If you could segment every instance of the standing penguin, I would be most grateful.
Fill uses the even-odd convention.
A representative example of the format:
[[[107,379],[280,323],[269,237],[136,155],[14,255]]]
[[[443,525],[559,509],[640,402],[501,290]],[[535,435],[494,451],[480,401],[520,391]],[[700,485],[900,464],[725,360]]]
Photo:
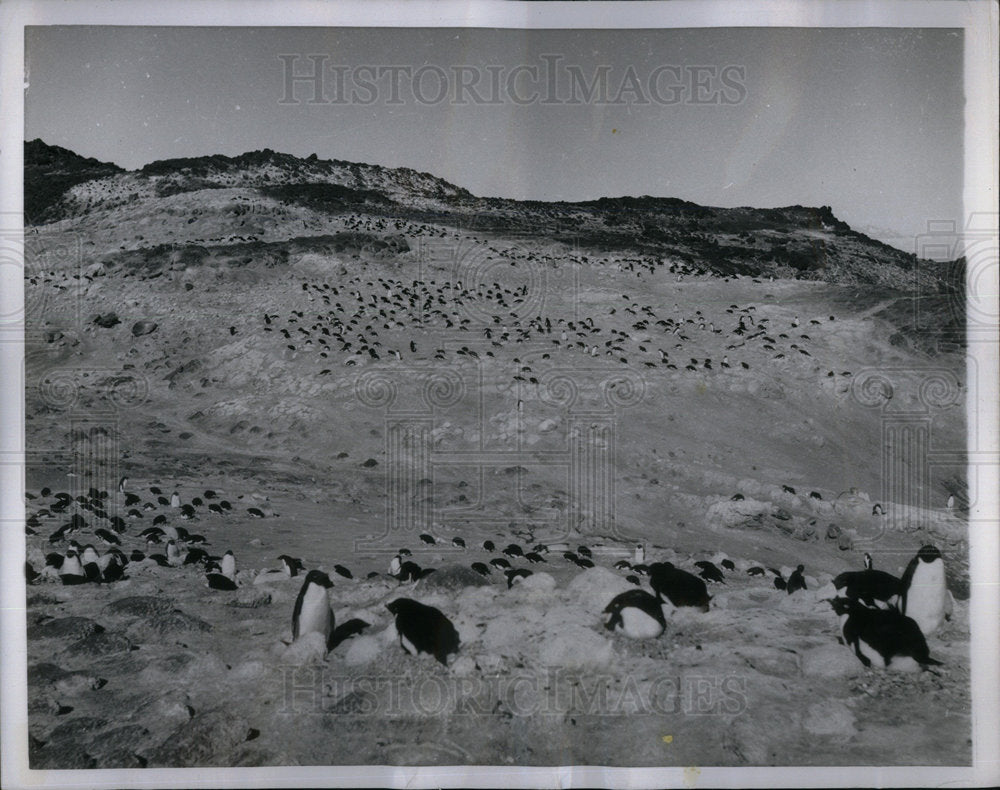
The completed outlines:
[[[939,550],[930,543],[922,547],[908,565],[901,580],[900,611],[915,621],[925,637],[935,633],[941,626],[945,619],[950,618],[952,601],[945,582],[945,572],[943,560]]]
[[[643,544],[637,544],[634,553],[633,564],[641,564],[645,562],[645,548]]]
[[[307,574],[296,600],[292,617],[293,641],[304,634],[316,631],[324,636],[324,642],[328,644],[334,630],[335,618],[329,601],[328,590],[334,586],[325,572],[313,570]]]
[[[452,653],[457,653],[460,643],[458,634],[452,623],[440,610],[406,598],[399,598],[385,605],[395,617],[395,624],[402,648],[412,656],[420,652],[431,654],[441,663],[447,667],[447,656]]]
[[[174,491],[171,496],[170,503],[171,508],[180,508],[181,502],[178,492]]]
[[[787,581],[786,586],[787,593],[791,594],[800,589],[805,590],[807,589],[803,574],[804,570],[804,565],[800,564],[790,575]]]
[[[659,637],[666,629],[666,622],[660,601],[654,596],[642,589],[637,589],[624,592],[615,597],[604,610],[606,628],[611,631],[621,630],[629,638],[638,639]]]

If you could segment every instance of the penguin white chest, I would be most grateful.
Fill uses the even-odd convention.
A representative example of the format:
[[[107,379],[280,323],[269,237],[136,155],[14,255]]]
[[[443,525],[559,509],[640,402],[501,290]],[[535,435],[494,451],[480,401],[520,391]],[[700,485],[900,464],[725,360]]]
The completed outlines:
[[[925,637],[934,633],[940,628],[945,615],[947,595],[943,562],[939,559],[929,563],[919,562],[914,573],[907,593],[905,614],[917,623]]]
[[[298,636],[311,632],[319,632],[328,637],[331,629],[332,613],[327,592],[322,586],[311,584],[307,590],[303,600],[298,622]]]
[[[651,638],[657,638],[663,631],[663,627],[658,620],[641,609],[634,607],[626,607],[621,610],[622,624],[622,630],[626,636],[636,639]]]

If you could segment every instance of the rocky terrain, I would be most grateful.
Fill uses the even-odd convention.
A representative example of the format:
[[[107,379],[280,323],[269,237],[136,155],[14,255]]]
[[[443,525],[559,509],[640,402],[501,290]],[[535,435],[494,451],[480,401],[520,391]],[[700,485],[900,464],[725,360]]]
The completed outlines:
[[[129,173],[35,141],[26,145],[26,192],[39,217],[26,236],[27,560],[40,576],[27,586],[31,763],[36,768],[300,764],[949,765],[970,763],[967,501],[964,463],[905,457],[918,471],[899,483],[885,457],[885,433],[902,419],[926,428],[934,451],[961,453],[965,444],[961,261],[945,266],[920,260],[854,232],[825,208],[719,209],[648,196],[554,205],[481,198],[424,173],[265,152],[158,162]],[[942,666],[915,672],[866,669],[839,640],[829,580],[872,554],[878,567],[897,574],[925,541],[944,553],[955,615],[928,645]],[[677,610],[659,639],[635,641],[603,629],[601,611],[628,581],[636,543],[651,562],[733,561],[707,612]],[[358,617],[370,625],[328,653],[307,639],[291,643],[291,614],[300,581],[269,573],[283,553],[330,572],[337,623]],[[447,667],[403,653],[384,603],[412,596],[439,608],[456,624],[462,645]],[[112,530],[130,561],[123,580],[67,586],[44,563],[72,540],[108,551],[97,530]],[[147,556],[165,550],[139,534],[154,523],[205,538],[181,543],[188,552],[235,553],[240,587],[230,592],[209,589],[200,563],[161,566]],[[544,564],[509,558],[534,574],[509,588],[499,568],[484,578],[469,569],[510,543],[552,546]],[[413,584],[388,577],[389,560],[403,547],[434,573]],[[808,589],[790,595],[747,570],[758,565],[787,575],[803,563]],[[562,557],[582,546],[593,552],[592,569]]]

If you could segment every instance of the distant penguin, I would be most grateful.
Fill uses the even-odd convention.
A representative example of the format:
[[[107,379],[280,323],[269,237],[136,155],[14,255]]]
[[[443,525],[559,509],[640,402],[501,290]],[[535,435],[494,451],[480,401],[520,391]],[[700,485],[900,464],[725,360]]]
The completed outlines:
[[[643,544],[637,544],[634,551],[633,562],[635,564],[641,564],[645,562],[645,548]]]
[[[876,503],[872,509],[872,516],[882,516],[884,512],[881,504]]]
[[[516,544],[512,543],[502,550],[503,554],[510,557],[523,557],[524,553],[520,546]]]
[[[786,584],[786,590],[789,595],[799,590],[806,590],[807,588],[803,574],[804,570],[804,565],[800,564],[790,575]]]
[[[731,572],[735,572],[736,568],[735,563],[731,560],[727,559],[723,559],[720,564],[723,568]]]
[[[128,482],[128,476],[122,476],[119,481],[118,489],[120,493],[125,493],[125,488]]]
[[[222,574],[234,580],[235,580],[236,570],[235,556],[231,550],[227,550],[222,558],[221,567]]]
[[[351,571],[343,565],[338,564],[334,566],[334,571],[339,575],[347,579],[353,579],[354,577]]]
[[[845,643],[854,650],[855,654],[866,667],[888,668],[896,658],[911,658],[924,668],[930,665],[941,665],[939,661],[930,658],[926,639],[915,621],[894,609],[881,610],[868,608],[857,601],[839,597],[831,600],[831,605],[839,618]]]
[[[292,615],[292,625],[293,641],[308,633],[317,632],[323,635],[324,642],[328,645],[335,626],[335,618],[329,599],[328,590],[334,586],[325,572],[314,570],[308,572],[297,596]]]
[[[779,590],[787,590],[787,585],[786,580],[782,576],[778,575],[774,579],[774,587]]]
[[[289,577],[293,578],[297,576],[300,571],[304,570],[304,566],[301,559],[295,558],[288,555],[280,555],[277,559],[282,562],[282,569]]]
[[[83,565],[86,565],[92,563],[98,563],[100,559],[100,556],[93,545],[87,544],[84,548],[80,555],[80,560]]]
[[[401,572],[402,562],[401,555],[397,554],[391,559],[388,571],[389,575],[398,578]]]
[[[504,558],[500,557],[490,559],[489,564],[497,568],[509,569],[511,566],[510,562]]]
[[[677,568],[668,562],[659,562],[649,565],[650,584],[660,600],[667,599],[674,607],[697,607],[707,612],[711,598],[708,594],[705,582],[692,574]]]
[[[491,540],[487,540],[482,544],[485,551],[491,552],[495,552],[495,545]]]
[[[954,495],[950,495],[946,503],[946,508],[950,511],[954,509],[955,499]]]
[[[170,501],[170,506],[173,508],[179,508],[181,505],[181,501],[178,492],[174,491],[171,496]]]
[[[471,568],[482,576],[487,577],[491,575],[491,571],[488,565],[484,563],[480,562],[475,562],[471,564]]]
[[[952,600],[946,586],[944,563],[939,550],[930,543],[922,547],[906,568],[901,581],[900,611],[915,621],[925,637],[934,634],[939,629],[946,618],[950,618]]]
[[[419,535],[419,539],[424,543],[429,545],[433,545],[437,542],[434,537],[427,533],[423,533]]]
[[[624,592],[615,597],[604,610],[606,628],[611,631],[622,631],[628,638],[638,639],[659,637],[667,627],[660,600],[644,590],[637,589]]]
[[[421,652],[431,654],[442,664],[447,666],[447,658],[449,654],[457,653],[460,643],[457,631],[451,622],[440,610],[407,598],[399,598],[385,605],[395,617],[395,624],[402,648],[412,656]]]
[[[464,549],[466,548],[466,544],[464,540],[460,537],[454,537],[452,540],[452,545],[457,548]]]

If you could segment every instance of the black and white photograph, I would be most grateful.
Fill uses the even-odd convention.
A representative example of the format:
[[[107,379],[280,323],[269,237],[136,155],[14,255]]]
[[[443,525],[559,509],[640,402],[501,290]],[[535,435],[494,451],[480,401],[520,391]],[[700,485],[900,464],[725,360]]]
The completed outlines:
[[[41,3],[4,4],[0,349],[3,355],[3,765],[8,787],[341,786],[985,786],[997,784],[998,478],[997,6],[995,2],[255,4]]]

